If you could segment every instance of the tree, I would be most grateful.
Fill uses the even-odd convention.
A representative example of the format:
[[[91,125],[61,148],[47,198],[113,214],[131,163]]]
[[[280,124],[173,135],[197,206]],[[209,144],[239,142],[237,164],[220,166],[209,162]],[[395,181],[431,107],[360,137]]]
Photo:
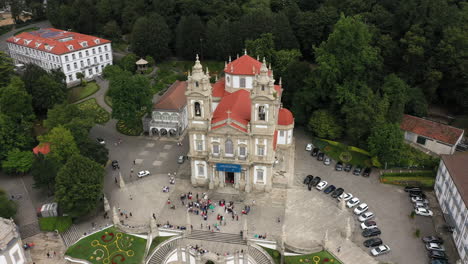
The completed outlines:
[[[249,39],[245,41],[245,45],[248,52],[253,55],[258,56],[260,59],[265,58],[268,62],[272,63],[271,62],[275,53],[274,39],[273,34],[269,33],[265,33],[260,36],[261,37],[254,40]]]
[[[341,137],[342,131],[343,133],[343,128],[339,124],[339,120],[331,113],[327,110],[318,110],[313,112],[309,120],[308,127],[315,135],[321,138],[334,139]]]
[[[203,51],[203,44],[205,29],[203,23],[198,15],[191,15],[182,17],[177,26],[176,31],[176,50],[178,55],[184,58],[189,59],[193,59],[196,53],[202,55]],[[204,56],[201,56],[202,61]]]
[[[156,63],[154,58],[151,56],[149,55],[145,57],[145,59],[148,63],[148,66],[152,67],[155,66],[155,62]]]
[[[13,66],[12,59],[5,54],[4,52],[0,52],[0,87],[2,87],[6,86],[9,82],[11,75],[12,77],[13,71]]]
[[[305,81],[307,79],[310,77],[311,71],[310,64],[306,62],[302,61],[289,64],[281,75],[284,88],[282,95],[282,101],[285,106],[290,109],[293,105],[295,94],[306,86]],[[295,112],[295,117],[297,120],[297,115]]]
[[[12,218],[15,216],[17,209],[17,205],[11,200],[9,198],[4,190],[0,189],[0,217],[5,218]]]
[[[115,41],[120,39],[122,34],[122,33],[119,26],[115,20],[109,20],[103,27],[103,34],[110,39]]]
[[[50,152],[51,153],[47,154],[63,164],[73,155],[79,153],[79,151],[74,138],[71,132],[63,126],[59,125],[60,126],[55,127],[51,130],[45,135],[39,136],[39,140],[43,143],[50,143]]]
[[[137,127],[141,122],[140,118],[143,112],[151,109],[152,95],[148,79],[146,77],[139,75],[135,75],[130,77],[123,75],[121,75],[112,80],[110,88],[110,95],[112,98],[113,106],[112,117],[122,120],[130,126],[133,127]]]
[[[56,176],[55,198],[62,210],[73,217],[83,216],[95,209],[99,200],[102,196],[104,170],[102,166],[91,160],[80,155],[72,155],[70,158],[60,170]]]
[[[83,80],[85,77],[84,73],[82,72],[77,72],[76,75],[77,78],[81,80],[80,81],[81,85],[83,85]]]
[[[98,163],[103,166],[105,166],[108,160],[108,157],[109,151],[105,146],[98,143],[94,141],[92,141],[88,139],[88,140],[80,144],[79,147],[81,155],[82,155]]]
[[[68,123],[72,120],[76,118],[86,118],[86,113],[82,110],[81,110],[74,104],[63,103],[61,104],[57,104],[52,108],[48,110],[47,115],[47,119],[43,121],[44,126],[50,130],[60,125],[64,125]]]
[[[7,156],[8,152],[16,148],[22,150],[31,149],[33,145],[34,141],[32,134],[32,123],[25,120],[17,121],[6,115],[0,112],[0,160],[4,159]]]
[[[382,88],[383,94],[388,98],[389,102],[389,107],[388,112],[386,117],[389,122],[396,123],[400,121],[404,113],[405,106],[408,100],[407,94],[410,88],[404,81],[394,74],[391,74],[385,78]]]
[[[35,157],[32,166],[31,171],[34,181],[34,188],[45,188],[48,192],[49,195],[53,195],[55,187],[55,179],[58,172],[62,165],[54,158],[50,156],[45,156],[40,153]]]
[[[404,146],[403,137],[403,133],[400,128],[398,124],[392,123],[379,123],[373,127],[370,135],[368,139],[368,148],[371,154],[378,157],[380,162],[386,162],[391,165],[397,165]]]
[[[83,144],[89,140],[89,132],[94,125],[94,119],[92,118],[74,118],[63,126],[71,132],[76,143],[79,147],[82,143]]]
[[[118,65],[124,70],[133,73],[136,71],[136,66],[137,58],[135,54],[131,53],[126,55],[118,62]]]
[[[171,40],[171,34],[164,18],[160,14],[154,13],[147,17],[140,17],[133,26],[131,42],[132,49],[138,56],[143,57],[149,55],[157,60],[161,60],[169,56],[170,54],[169,44]]]
[[[7,155],[7,159],[2,162],[2,168],[5,172],[10,174],[17,173],[24,173],[28,172],[31,168],[34,160],[34,154],[30,151],[21,151],[18,149],[14,149],[10,151],[9,151]]]
[[[301,56],[300,50],[294,49],[292,50],[283,50],[275,51],[273,55],[273,61],[272,65],[274,72],[275,76],[283,77],[284,74],[287,68],[292,64],[298,63],[299,60]]]
[[[10,84],[6,87],[0,90],[0,111],[14,120],[18,122],[31,122],[35,118],[32,106],[32,97],[25,91],[24,84],[18,77],[12,77]]]

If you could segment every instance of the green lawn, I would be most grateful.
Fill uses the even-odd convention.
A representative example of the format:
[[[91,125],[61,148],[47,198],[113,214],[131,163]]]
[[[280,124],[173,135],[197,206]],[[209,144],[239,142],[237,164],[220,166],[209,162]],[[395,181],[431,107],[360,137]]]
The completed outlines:
[[[52,231],[58,230],[58,232],[62,233],[69,229],[72,224],[72,220],[71,217],[67,216],[60,216],[58,217],[43,217],[39,218],[39,225],[41,230],[44,231],[49,231],[54,232]]]
[[[173,237],[170,236],[159,236],[155,238],[154,238],[150,246],[149,253],[150,255],[153,250],[157,247],[156,246],[169,239]]]
[[[335,160],[340,160],[345,163],[349,163],[355,166],[358,165],[362,167],[373,167],[372,161],[370,156],[365,154],[367,151],[360,149],[337,142],[331,141],[322,140],[315,137],[312,141],[315,147],[317,147],[329,157]]]
[[[91,235],[81,240],[67,249],[65,255],[75,258],[85,260],[93,264],[125,263],[126,264],[137,264],[142,263],[146,245],[146,240],[142,238],[126,234],[113,227],[111,227]]]
[[[28,32],[35,31],[41,29],[38,27],[28,27],[30,28],[26,28],[22,30],[18,31],[14,33],[15,36],[19,34],[24,32]]]
[[[95,122],[99,124],[103,124],[110,120],[110,114],[104,109],[98,105],[95,98],[91,98],[78,104],[77,105],[79,109],[86,111],[94,118]]]
[[[380,180],[382,183],[398,185],[407,186],[417,186],[430,188],[434,186],[436,174],[434,171],[418,171],[420,172],[387,173],[385,173],[380,176]]]
[[[94,82],[89,82],[84,86],[79,86],[69,89],[67,93],[68,93],[68,102],[73,103],[85,98],[95,93],[99,90],[99,86]]]
[[[333,256],[327,251],[322,251],[315,253],[306,255],[292,256],[286,256],[285,259],[285,264],[293,264],[314,263],[320,263],[341,264],[341,262]]]

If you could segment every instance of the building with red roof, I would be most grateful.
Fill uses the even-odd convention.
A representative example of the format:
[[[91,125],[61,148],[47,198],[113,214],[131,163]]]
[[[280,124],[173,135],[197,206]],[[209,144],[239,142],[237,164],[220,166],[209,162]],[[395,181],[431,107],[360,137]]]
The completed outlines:
[[[190,151],[188,155],[191,159],[192,177],[192,185],[205,185],[211,188],[230,186],[248,192],[253,189],[267,191],[272,188],[273,176],[273,167],[277,162],[277,148],[294,149],[293,137],[294,121],[293,115],[289,110],[282,107],[281,101],[282,91],[281,80],[276,85],[273,75],[273,71],[268,68],[265,61],[261,62],[245,54],[235,60],[225,64],[224,77],[212,84],[209,82],[210,76],[208,70],[204,71],[198,57],[188,78],[185,95],[187,99],[188,129],[188,134],[190,142]]]
[[[82,72],[86,79],[91,79],[101,74],[104,67],[112,64],[112,53],[111,42],[108,40],[88,35],[52,28],[47,28],[29,32],[23,32],[6,40],[10,55],[16,64],[26,64],[33,63],[48,71],[55,69],[59,69],[65,73],[67,83],[71,83],[80,81],[77,74]]]
[[[404,114],[400,127],[405,132],[405,140],[415,144],[420,147],[428,150],[436,154],[454,154],[456,147],[461,141],[464,134],[464,130],[458,128],[433,121],[418,117]]]
[[[38,155],[40,153],[44,155],[47,155],[50,151],[50,143],[44,142],[46,143],[41,143],[33,149],[33,153],[36,155]]]

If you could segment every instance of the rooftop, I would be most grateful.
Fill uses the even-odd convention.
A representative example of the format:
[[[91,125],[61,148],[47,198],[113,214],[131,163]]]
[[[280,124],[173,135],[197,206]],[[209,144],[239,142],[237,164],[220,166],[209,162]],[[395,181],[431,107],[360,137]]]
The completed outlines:
[[[468,206],[468,152],[457,152],[452,155],[442,155],[442,159],[452,179],[466,206]]]
[[[7,41],[8,42],[31,48],[37,50],[58,55],[85,49],[92,47],[98,46],[103,44],[110,43],[110,41],[105,39],[79,33],[52,28],[47,28],[29,32],[24,32],[12,37],[8,38]]]
[[[0,217],[0,251],[4,250],[8,245],[10,241],[18,237],[19,237],[19,233],[17,231],[16,225],[12,220]]]
[[[48,143],[40,143],[39,145],[34,148],[33,149],[33,153],[37,155],[40,153],[44,155],[48,154],[50,151],[50,144]]]
[[[262,63],[246,54],[242,56],[226,65],[224,72],[227,73],[237,75],[253,75],[260,74],[260,71]]]
[[[187,84],[185,81],[175,81],[171,86],[159,99],[154,105],[154,109],[177,110],[183,108],[187,103],[187,99],[185,93],[186,88]]]
[[[407,131],[423,136],[437,140],[448,144],[455,145],[464,132],[463,130],[455,127],[432,121],[414,116],[408,115],[404,115],[400,127],[401,129]]]

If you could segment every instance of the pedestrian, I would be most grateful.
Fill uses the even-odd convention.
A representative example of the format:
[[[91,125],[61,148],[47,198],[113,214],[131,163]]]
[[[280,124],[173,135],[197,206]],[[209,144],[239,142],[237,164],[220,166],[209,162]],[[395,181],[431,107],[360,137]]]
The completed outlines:
[[[129,213],[130,217],[132,217],[132,213],[131,212]]]
[[[133,200],[132,195],[130,193],[129,198],[131,200]]]
[[[192,231],[193,231],[193,225],[190,226]]]
[[[116,184],[118,183],[117,180],[116,176],[114,179]]]
[[[337,252],[340,253],[341,247],[340,245],[337,249]]]
[[[239,221],[239,218],[237,214],[236,215],[236,221]]]
[[[277,223],[280,223],[280,217],[277,218]]]
[[[132,166],[131,171],[132,174],[134,170]]]
[[[118,209],[119,213],[121,210],[121,208],[119,206]]]
[[[253,207],[256,203],[256,201],[254,199],[252,202]]]
[[[54,257],[56,257],[56,252],[54,250]]]
[[[211,230],[211,226],[209,224],[208,226],[208,230]]]
[[[156,216],[154,212],[152,215],[154,220],[155,219],[156,221]]]
[[[203,229],[203,224],[201,222],[201,229]]]
[[[134,166],[136,164],[136,160],[134,160],[133,162]]]
[[[125,218],[128,219],[128,214],[125,214]]]
[[[50,254],[51,253],[47,252],[47,257],[50,258]]]

